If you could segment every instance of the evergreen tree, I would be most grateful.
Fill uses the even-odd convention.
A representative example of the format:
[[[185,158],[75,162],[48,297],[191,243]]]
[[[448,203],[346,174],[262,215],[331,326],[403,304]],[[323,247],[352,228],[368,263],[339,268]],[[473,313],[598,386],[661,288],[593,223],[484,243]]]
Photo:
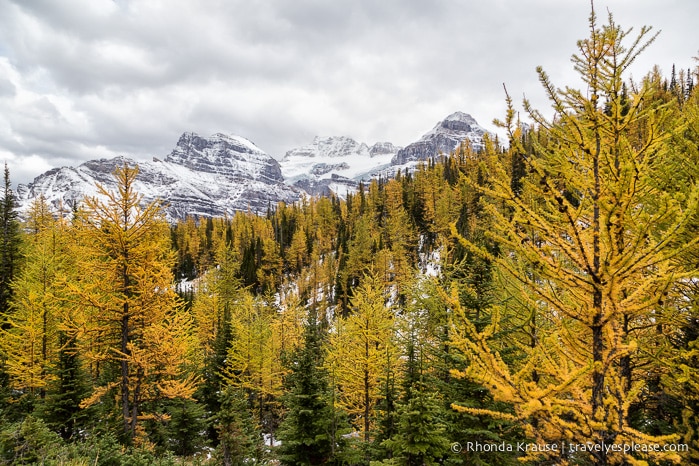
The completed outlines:
[[[218,434],[219,444],[216,450],[216,456],[224,466],[241,466],[258,462],[262,459],[262,438],[248,405],[248,398],[243,390],[228,387],[220,395],[220,408],[215,417],[215,427]]]
[[[0,202],[0,225],[2,237],[0,241],[0,330],[6,330],[10,328],[8,317],[10,311],[9,306],[12,295],[12,281],[17,271],[17,264],[19,257],[20,233],[19,224],[17,218],[15,195],[11,188],[9,168],[5,162],[4,171],[3,196]],[[0,413],[4,412],[5,405],[10,395],[9,391],[10,381],[6,365],[8,356],[0,348]]]
[[[81,409],[80,404],[83,399],[89,395],[89,386],[86,374],[82,365],[79,355],[64,332],[59,332],[58,341],[59,346],[58,355],[58,360],[53,370],[55,379],[48,384],[46,400],[41,408],[41,417],[47,425],[59,433],[64,440],[73,439],[88,422],[90,411]]]
[[[166,411],[170,417],[165,430],[167,442],[166,443],[170,450],[179,456],[191,456],[201,451],[205,443],[205,439],[202,434],[205,430],[206,426],[206,417],[205,412],[201,405],[194,400],[181,398],[182,399],[171,400],[166,403]]]
[[[20,254],[20,231],[16,206],[16,198],[14,193],[11,188],[10,173],[6,162],[4,168],[4,179],[2,197],[0,204],[0,225],[2,237],[0,244],[0,316],[3,316],[2,327],[6,329],[6,323],[4,317],[9,312],[9,304],[12,293],[11,283],[17,272],[17,267]]]
[[[46,461],[60,448],[60,437],[49,430],[43,421],[31,415],[27,415],[21,422],[2,426],[0,433],[0,460],[3,464],[20,465],[50,464]]]
[[[397,370],[393,368],[389,365],[380,388],[380,398],[376,406],[375,423],[376,421],[375,435],[370,448],[370,457],[376,459],[391,458],[393,455],[392,447],[385,441],[391,439],[397,432],[398,418],[397,406],[399,402],[400,375]],[[391,354],[387,352],[387,357]]]
[[[230,313],[227,309],[222,313],[220,325],[217,327],[214,341],[211,348],[211,352],[206,355],[203,370],[203,381],[199,388],[197,399],[201,400],[206,407],[209,415],[212,415],[220,409],[220,394],[225,388],[223,379],[221,374],[225,367],[226,357],[231,338],[230,317]],[[216,432],[212,425],[209,426],[209,437],[217,443]]]
[[[407,466],[417,466],[441,464],[444,458],[450,452],[450,441],[447,437],[442,405],[436,393],[430,391],[425,383],[417,382],[412,385],[409,399],[398,408],[399,416],[396,435],[384,442],[393,453],[393,458],[382,462],[385,464]]]
[[[344,441],[340,434],[345,431],[332,403],[328,382],[327,370],[323,368],[324,352],[322,347],[321,332],[315,311],[311,309],[305,327],[303,344],[296,352],[290,363],[290,371],[285,380],[288,390],[284,398],[287,413],[277,435],[282,443],[278,450],[279,458],[283,464],[292,465],[334,464],[341,454]]]

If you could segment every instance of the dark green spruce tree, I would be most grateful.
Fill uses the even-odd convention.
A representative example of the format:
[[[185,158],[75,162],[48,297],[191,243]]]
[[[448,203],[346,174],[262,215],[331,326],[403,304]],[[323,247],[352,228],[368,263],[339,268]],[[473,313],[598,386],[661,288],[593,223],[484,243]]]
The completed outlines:
[[[204,406],[211,421],[212,421],[207,428],[207,436],[212,440],[214,445],[218,445],[218,431],[215,425],[216,417],[221,407],[222,398],[220,394],[224,391],[225,387],[221,374],[225,364],[227,352],[231,339],[230,311],[226,305],[223,311],[215,336],[214,340],[212,353],[206,356],[203,371],[203,382],[199,387],[196,397]]]
[[[450,451],[450,442],[446,435],[446,428],[443,408],[436,392],[432,391],[425,382],[417,382],[412,387],[409,399],[397,409],[399,414],[396,435],[384,443],[392,450],[393,458],[384,461],[383,464],[406,466],[427,466],[441,464]]]
[[[450,441],[447,436],[445,421],[445,410],[437,392],[427,380],[431,378],[426,374],[424,361],[426,348],[419,340],[418,334],[411,330],[408,335],[406,346],[406,360],[403,382],[403,396],[397,410],[397,419],[394,435],[381,443],[391,455],[380,464],[402,466],[420,466],[441,464],[450,452]]]
[[[204,408],[194,400],[189,399],[177,399],[166,402],[167,412],[171,417],[166,429],[166,444],[170,450],[179,456],[188,457],[200,452],[204,447],[205,439],[201,434],[206,428],[206,417]]]
[[[219,464],[226,466],[239,466],[259,463],[262,459],[262,437],[258,426],[254,419],[250,409],[248,397],[243,390],[228,387],[220,394],[220,409],[215,416],[215,427],[219,444],[216,449],[215,456]]]
[[[290,363],[291,372],[285,381],[288,392],[284,398],[287,414],[281,425],[277,435],[282,444],[279,448],[279,458],[283,465],[304,465],[338,464],[344,440],[340,433],[344,424],[335,412],[332,402],[327,373],[322,367],[324,358],[320,328],[315,310],[311,310],[305,327],[303,345],[296,353]]]
[[[0,246],[0,325],[4,329],[8,328],[7,316],[10,311],[9,305],[12,295],[12,280],[15,275],[20,254],[20,228],[16,206],[16,198],[11,186],[9,168],[5,162],[2,199],[0,201],[0,227],[1,231]],[[5,357],[0,351],[0,419],[6,414],[9,396],[8,387],[9,381],[5,366]]]
[[[11,188],[10,175],[8,166],[5,164],[4,171],[3,196],[0,202],[0,225],[2,237],[0,247],[0,313],[3,317],[2,325],[5,326],[5,316],[9,309],[9,302],[12,294],[11,283],[13,278],[16,274],[17,262],[19,258],[20,244],[20,228],[18,218],[16,197]]]
[[[60,434],[64,440],[72,439],[87,422],[91,410],[80,409],[80,402],[89,395],[87,376],[81,364],[79,354],[71,348],[69,338],[64,332],[59,332],[59,347],[58,362],[54,370],[56,379],[49,384],[47,396],[40,410],[41,417],[48,426]]]

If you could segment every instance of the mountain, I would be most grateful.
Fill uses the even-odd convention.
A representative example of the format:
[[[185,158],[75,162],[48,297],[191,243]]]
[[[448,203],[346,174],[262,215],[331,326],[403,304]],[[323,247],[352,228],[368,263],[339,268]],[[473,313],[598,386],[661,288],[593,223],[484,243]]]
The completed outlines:
[[[245,138],[218,133],[208,137],[186,132],[180,137],[174,149],[163,160],[154,157],[152,161],[138,162],[140,170],[135,187],[147,203],[156,199],[164,199],[167,219],[174,220],[190,215],[202,217],[230,215],[237,211],[263,212],[282,201],[289,203],[297,201],[303,191],[311,195],[327,195],[334,193],[342,197],[356,190],[359,182],[379,177],[392,177],[398,170],[411,171],[421,162],[437,155],[451,153],[463,140],[469,140],[476,149],[482,148],[482,139],[486,132],[469,114],[455,111],[417,141],[402,148],[387,142],[379,142],[370,146],[346,136],[316,138],[308,145],[287,151],[280,163]],[[53,169],[39,176],[31,184],[18,186],[17,192],[21,213],[27,211],[32,201],[42,194],[54,208],[70,209],[84,197],[97,195],[96,183],[110,190],[117,189],[112,174],[116,167],[125,163],[135,165],[135,161],[122,156],[110,159],[92,160],[75,167],[65,167]]]
[[[288,151],[280,163],[285,182],[312,195],[327,195],[332,192],[342,196],[347,193],[355,190],[359,181],[371,179],[380,171],[390,167],[390,162],[400,148],[388,142],[380,142],[370,146],[364,143],[360,143],[349,137],[342,136],[324,138],[316,137],[311,144]]]
[[[449,154],[465,140],[469,140],[475,149],[481,149],[483,145],[482,137],[488,132],[481,127],[473,117],[463,112],[455,112],[438,123],[417,141],[403,148],[395,146],[389,142],[382,142],[369,146],[346,136],[337,137],[315,138],[311,144],[288,151],[281,161],[282,172],[287,183],[312,195],[327,195],[333,193],[343,196],[356,189],[359,181],[372,179],[380,176],[391,177],[399,170],[408,171],[414,170],[417,164],[441,153]]]
[[[183,218],[187,215],[200,216],[216,216],[231,215],[236,211],[250,211],[260,213],[282,201],[289,203],[299,200],[299,192],[284,183],[279,163],[243,137],[218,134],[205,138],[193,133],[183,133],[174,150],[162,160],[155,158],[150,162],[138,162],[139,171],[134,188],[149,202],[159,198],[165,200],[165,213],[169,220]],[[126,163],[134,166],[136,161],[123,157],[85,162],[77,167],[64,167],[51,170],[38,177],[28,185],[19,185],[17,190],[20,212],[27,211],[32,200],[42,194],[55,209],[62,205],[66,208],[70,208],[84,197],[97,195],[96,183],[100,184],[108,190],[117,189],[111,174],[117,166]]]
[[[487,133],[471,115],[461,112],[455,112],[435,125],[435,127],[415,142],[398,151],[391,161],[391,165],[404,165],[410,162],[423,161],[442,153],[449,154],[465,140],[469,140],[474,148],[478,150],[483,148],[483,136]]]

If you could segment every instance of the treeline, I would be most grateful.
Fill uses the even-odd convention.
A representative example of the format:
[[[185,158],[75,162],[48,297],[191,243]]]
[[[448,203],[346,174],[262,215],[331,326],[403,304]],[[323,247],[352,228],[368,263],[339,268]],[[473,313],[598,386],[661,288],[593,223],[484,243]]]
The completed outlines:
[[[592,15],[590,37],[580,42],[574,64],[586,85],[585,91],[556,89],[542,70],[539,77],[556,113],[551,121],[524,103],[533,126],[521,125],[510,99],[503,123],[509,144],[486,138],[484,151],[476,152],[467,144],[408,173],[367,183],[346,198],[308,198],[296,204],[275,206],[263,217],[240,212],[231,218],[189,219],[168,226],[157,203],[142,208],[133,184],[138,168],[122,167],[115,172],[119,188],[70,212],[51,212],[43,199],[36,201],[22,224],[17,218],[7,168],[2,209],[0,372],[0,461],[4,464],[260,464],[265,463],[300,464],[686,464],[699,461],[699,317],[696,306],[699,271],[699,98],[690,72],[664,78],[656,68],[640,83],[625,81],[623,71],[646,46],[647,30],[627,44],[626,33],[611,21],[600,28]],[[633,451],[617,451],[604,445],[640,445]]]

